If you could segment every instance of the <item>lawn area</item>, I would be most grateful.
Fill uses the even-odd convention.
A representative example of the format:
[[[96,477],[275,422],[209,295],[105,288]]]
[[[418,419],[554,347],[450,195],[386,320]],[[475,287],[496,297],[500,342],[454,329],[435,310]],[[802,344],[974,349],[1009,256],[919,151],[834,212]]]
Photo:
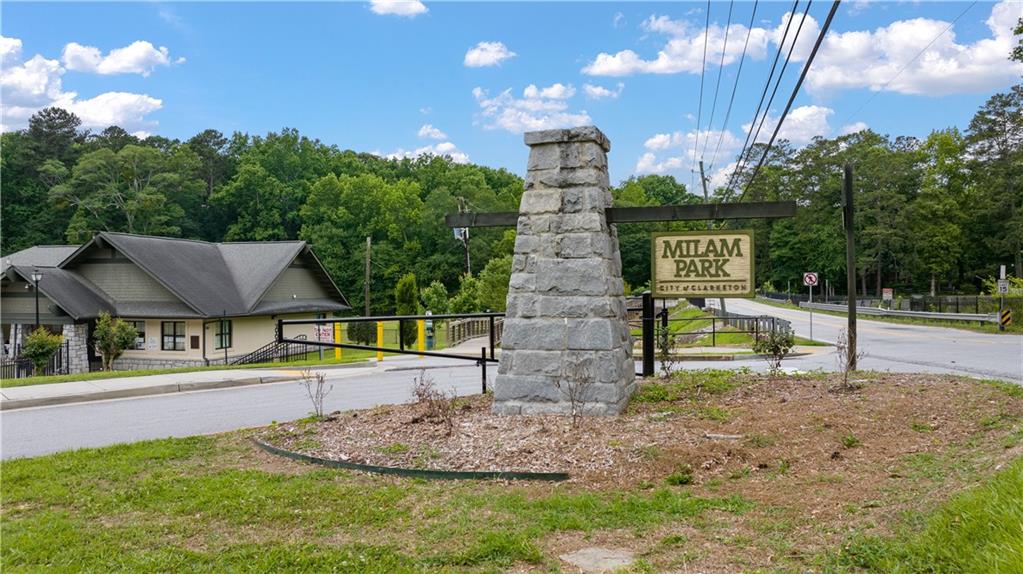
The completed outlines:
[[[1001,333],[995,323],[981,323],[970,321],[944,321],[913,317],[891,317],[857,314],[857,319],[903,324],[912,324],[924,326],[934,326],[966,330],[975,332],[996,334]],[[786,302],[777,300],[757,297],[755,301],[763,304],[781,308],[800,310],[806,312],[810,310]],[[1005,333],[1023,333],[1023,322],[1014,317],[1014,322],[1007,327]],[[845,317],[846,313],[834,311],[813,309],[814,313]]]
[[[838,392],[822,374],[780,379],[727,371],[705,371],[642,384],[627,417],[650,424],[674,424],[667,443],[648,435],[640,445],[623,436],[606,444],[649,474],[625,481],[584,477],[561,483],[474,481],[427,481],[332,470],[278,458],[257,449],[248,439],[276,428],[90,449],[0,463],[0,568],[5,572],[45,571],[142,572],[574,572],[557,557],[587,545],[629,549],[639,558],[631,572],[822,572],[843,573],[1019,572],[1023,557],[1019,526],[1023,513],[1023,393],[1016,387],[952,378],[859,373],[860,389]],[[705,433],[742,433],[741,441],[707,442]],[[381,456],[403,457],[416,445],[380,448]],[[315,424],[289,425],[315,445]],[[602,418],[578,430],[580,441],[607,423]]]

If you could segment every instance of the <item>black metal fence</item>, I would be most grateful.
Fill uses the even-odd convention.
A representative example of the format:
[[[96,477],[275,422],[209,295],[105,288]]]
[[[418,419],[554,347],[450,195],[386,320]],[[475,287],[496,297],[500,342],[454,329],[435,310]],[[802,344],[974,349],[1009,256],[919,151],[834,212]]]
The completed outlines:
[[[482,389],[486,393],[487,383],[487,363],[497,363],[495,349],[498,342],[498,322],[504,318],[505,313],[484,313],[420,315],[382,316],[312,319],[277,320],[277,344],[286,344],[300,343],[317,347],[363,350],[384,353],[414,355],[475,361],[481,367]],[[417,321],[458,321],[471,319],[474,324],[478,323],[487,327],[486,333],[473,331],[475,337],[487,336],[488,345],[481,347],[479,356],[468,355],[432,350],[406,348],[404,334],[407,329],[415,329]],[[398,322],[398,348],[352,343],[345,343],[329,341],[308,341],[296,338],[290,338],[285,334],[286,327],[294,325],[332,325],[340,323],[361,323]]]
[[[28,359],[20,356],[21,348],[17,345],[14,350],[14,358],[5,358],[0,361],[0,379],[13,379],[24,378],[36,375],[61,375],[70,373],[70,364],[69,341],[64,341],[40,373],[34,373],[34,364]]]

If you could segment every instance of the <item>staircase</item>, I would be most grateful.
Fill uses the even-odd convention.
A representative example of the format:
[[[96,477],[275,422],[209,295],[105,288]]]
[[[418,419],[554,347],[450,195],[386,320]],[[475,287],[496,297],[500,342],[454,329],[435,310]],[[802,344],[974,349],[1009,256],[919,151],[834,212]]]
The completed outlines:
[[[230,365],[239,365],[278,362],[286,362],[296,360],[304,360],[309,352],[313,350],[310,344],[290,342],[282,343],[275,340],[254,351],[232,360]],[[294,337],[299,340],[307,340],[306,334]]]

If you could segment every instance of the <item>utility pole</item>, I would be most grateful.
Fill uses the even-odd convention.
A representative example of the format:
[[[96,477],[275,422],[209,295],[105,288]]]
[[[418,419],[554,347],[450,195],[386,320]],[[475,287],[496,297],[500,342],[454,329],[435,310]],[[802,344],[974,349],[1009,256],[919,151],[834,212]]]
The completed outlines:
[[[847,358],[849,371],[856,370],[857,354],[856,296],[856,276],[854,230],[853,172],[852,164],[846,163],[844,169],[843,193],[842,200],[844,229],[846,236],[847,290],[848,319],[847,330]]]
[[[700,174],[700,178],[704,195],[705,203],[709,203],[709,196],[706,177],[705,178],[703,161],[702,158],[699,162]],[[719,303],[722,313],[726,312],[726,310],[724,298],[719,298]],[[709,219],[706,224],[708,230],[712,229],[712,223]],[[756,278],[751,278],[751,283],[754,279]]]
[[[370,287],[371,265],[371,236],[367,236],[366,241],[365,263],[364,286],[364,301],[365,309],[364,316],[370,316]]]
[[[459,238],[463,244],[465,253],[466,271],[467,274],[471,275],[471,264],[469,248],[469,231],[467,227],[465,228],[460,228]],[[463,213],[467,211],[464,197],[458,197],[459,206],[458,204],[459,213]]]

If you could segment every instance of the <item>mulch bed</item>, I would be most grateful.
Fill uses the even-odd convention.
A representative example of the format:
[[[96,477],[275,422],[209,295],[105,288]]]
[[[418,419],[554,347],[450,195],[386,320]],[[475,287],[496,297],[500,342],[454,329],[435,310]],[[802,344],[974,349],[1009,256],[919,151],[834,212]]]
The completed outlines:
[[[450,470],[569,472],[573,481],[591,487],[628,487],[662,480],[681,469],[690,469],[695,485],[716,479],[778,472],[823,477],[842,475],[847,484],[876,483],[898,473],[897,462],[907,455],[946,449],[992,429],[992,420],[1018,420],[1023,414],[1023,400],[994,387],[966,379],[928,375],[877,374],[859,381],[859,389],[841,392],[837,378],[820,376],[775,378],[751,374],[735,374],[735,388],[717,395],[694,388],[671,400],[644,403],[642,389],[624,416],[582,419],[576,426],[569,416],[492,416],[489,396],[461,397],[448,402],[439,414],[426,402],[333,414],[328,421],[285,423],[262,432],[258,438],[278,447],[318,457],[373,465]],[[644,382],[644,386],[670,384],[663,380]]]

